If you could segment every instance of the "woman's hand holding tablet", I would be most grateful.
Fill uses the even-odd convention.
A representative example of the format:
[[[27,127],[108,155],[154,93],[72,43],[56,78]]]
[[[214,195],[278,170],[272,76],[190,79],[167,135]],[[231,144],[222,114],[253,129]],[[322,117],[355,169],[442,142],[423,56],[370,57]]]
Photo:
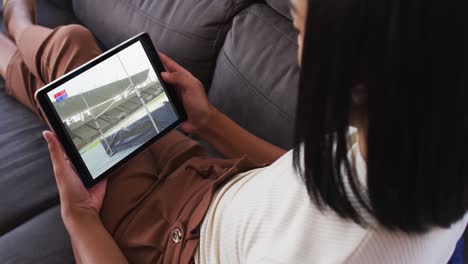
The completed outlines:
[[[205,90],[201,82],[190,73],[187,70],[165,55],[160,52],[160,57],[167,71],[161,74],[163,80],[172,85],[176,90],[183,103],[187,113],[187,121],[181,124],[181,128],[186,132],[190,134],[198,135],[201,129],[206,126],[216,110],[208,101]]]
[[[170,86],[171,80],[177,86],[178,81],[184,80],[176,77],[184,74],[186,78],[195,78],[184,69],[168,58],[163,56],[169,69],[167,84],[161,77],[161,73],[166,71],[148,34],[144,33],[134,37],[37,91],[35,96],[43,113],[58,139],[71,164],[86,187],[92,187],[151,144],[186,120],[186,114],[174,88]],[[195,131],[196,127],[187,122],[184,128]],[[208,104],[201,83],[198,82],[202,93],[196,93],[205,97],[206,104]],[[189,94],[194,95],[193,91],[182,91],[180,95]],[[194,109],[204,109],[206,106]]]

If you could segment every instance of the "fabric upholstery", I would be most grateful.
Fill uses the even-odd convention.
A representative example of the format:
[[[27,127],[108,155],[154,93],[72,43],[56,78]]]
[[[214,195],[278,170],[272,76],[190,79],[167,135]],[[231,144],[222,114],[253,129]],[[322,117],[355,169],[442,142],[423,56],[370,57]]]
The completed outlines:
[[[62,263],[66,259],[70,260],[72,253],[69,247],[69,239],[61,221],[58,204],[58,196],[47,147],[40,133],[46,128],[34,114],[9,97],[5,95],[2,81],[0,92],[0,143],[1,148],[0,155],[0,204],[0,263],[35,263],[47,257],[47,263]],[[56,213],[45,213],[53,209]]]
[[[60,209],[58,205],[37,215],[35,218],[28,221],[0,237],[0,263],[10,263],[33,264],[40,263],[55,264],[74,263],[74,260],[68,235],[63,226],[60,215]]]
[[[9,230],[33,217],[42,211],[51,207],[57,203],[57,193],[46,146],[40,133],[46,128],[34,114],[9,97],[5,96],[3,82],[0,92],[0,110],[2,122],[0,124],[0,145],[3,151],[0,151],[0,158],[2,161],[0,167],[0,194],[6,194],[0,200],[2,205],[0,208],[0,234],[4,234]],[[11,192],[12,188],[15,192]]]
[[[290,13],[290,0],[266,0],[266,3],[272,8],[279,13],[285,17],[290,19],[291,21],[292,19],[292,17]]]
[[[5,95],[4,83],[1,79],[0,84],[0,188],[0,263],[73,263],[68,234],[65,231],[60,215],[58,195],[46,144],[42,137],[41,133],[46,127],[37,116],[13,99]],[[53,27],[63,24],[76,23],[76,19],[71,12],[44,0],[38,0],[38,21],[43,25]],[[0,22],[3,26],[3,17]]]
[[[223,42],[226,32],[229,28],[232,17],[253,0],[159,0],[155,1],[151,0],[134,1],[124,0],[100,0],[98,6],[95,0],[74,0],[74,10],[79,19],[109,48],[114,46],[132,36],[144,31],[149,33],[158,49],[171,57],[188,69],[205,84],[208,89],[215,63],[217,54]]]
[[[288,149],[292,146],[296,100],[299,69],[297,65],[297,50],[296,35],[291,22],[264,4],[257,4],[250,7],[241,13],[234,19],[232,28],[219,55],[216,69],[214,75],[209,97],[214,105],[245,128],[257,135],[281,147]]]
[[[38,23],[45,26],[52,28],[62,25],[75,23],[79,23],[73,13],[71,0],[38,0],[38,6],[37,15]]]
[[[57,7],[58,10],[54,10],[54,12],[50,12],[55,15],[56,15],[57,11],[60,12],[65,12],[72,13],[73,11],[73,1],[71,0],[49,0],[46,2],[50,3],[50,6],[54,6]],[[41,1],[45,1],[43,0],[38,0]],[[59,20],[54,20],[57,21],[61,21]]]
[[[40,133],[47,127],[34,114],[18,103],[5,95],[3,80],[0,85],[0,113],[1,117],[0,128],[0,145],[2,149],[0,153],[0,193],[5,195],[1,199],[0,216],[0,234],[4,234],[9,230],[33,217],[40,212],[57,204],[58,200],[57,192],[46,145]],[[72,15],[46,1],[39,1],[38,8],[38,20],[43,24],[55,26],[77,20]]]
[[[141,31],[149,31],[159,48],[195,73],[205,84],[209,84],[214,73],[213,86],[210,92],[210,99],[223,111],[254,133],[284,148],[291,148],[298,71],[296,64],[296,37],[290,21],[289,0],[265,0],[266,4],[251,5],[257,0],[142,0],[138,1],[122,0],[39,0],[38,17],[40,24],[52,27],[60,25],[79,22],[71,12],[73,3],[74,11],[85,25],[89,27],[106,46],[110,47]],[[34,114],[10,98],[5,96],[3,82],[0,81],[0,181],[0,263],[74,263],[68,236],[61,220],[57,194],[49,157],[41,132],[45,127]]]

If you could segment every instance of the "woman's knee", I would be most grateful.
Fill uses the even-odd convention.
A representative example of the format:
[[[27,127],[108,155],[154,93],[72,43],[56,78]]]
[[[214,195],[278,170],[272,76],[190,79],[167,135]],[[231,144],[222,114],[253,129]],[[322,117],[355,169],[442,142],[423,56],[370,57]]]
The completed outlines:
[[[74,43],[91,42],[95,42],[95,40],[93,34],[86,27],[76,24],[73,24],[64,26],[58,28],[55,37],[63,41],[63,42]]]
[[[46,60],[42,62],[48,65],[44,68],[50,69],[47,75],[48,75],[46,79],[49,82],[78,67],[99,55],[101,52],[93,35],[88,29],[80,25],[68,25],[57,28],[48,41],[52,45],[47,45]]]

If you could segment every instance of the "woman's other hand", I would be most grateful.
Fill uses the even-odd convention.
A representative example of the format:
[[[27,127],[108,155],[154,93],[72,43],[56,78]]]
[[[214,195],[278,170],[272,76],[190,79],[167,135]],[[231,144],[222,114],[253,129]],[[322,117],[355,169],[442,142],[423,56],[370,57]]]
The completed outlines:
[[[43,135],[47,142],[53,166],[56,181],[60,197],[62,218],[66,226],[72,221],[76,220],[85,215],[89,215],[90,214],[98,216],[101,208],[106,189],[106,179],[89,190],[85,188],[82,182],[69,163],[54,133],[44,130]]]
[[[215,112],[215,108],[209,103],[202,83],[189,72],[187,70],[165,55],[159,52],[162,61],[167,71],[162,73],[162,79],[173,86],[176,90],[181,99],[188,116],[187,121],[182,124],[181,127],[184,131],[190,134],[198,134],[206,125]]]

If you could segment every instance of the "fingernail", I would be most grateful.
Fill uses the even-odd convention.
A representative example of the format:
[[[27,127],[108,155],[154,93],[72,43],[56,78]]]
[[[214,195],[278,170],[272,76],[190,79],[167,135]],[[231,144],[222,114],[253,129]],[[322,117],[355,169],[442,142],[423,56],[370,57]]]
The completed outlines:
[[[50,136],[51,132],[49,131],[43,131],[43,136],[48,143],[50,140]]]

